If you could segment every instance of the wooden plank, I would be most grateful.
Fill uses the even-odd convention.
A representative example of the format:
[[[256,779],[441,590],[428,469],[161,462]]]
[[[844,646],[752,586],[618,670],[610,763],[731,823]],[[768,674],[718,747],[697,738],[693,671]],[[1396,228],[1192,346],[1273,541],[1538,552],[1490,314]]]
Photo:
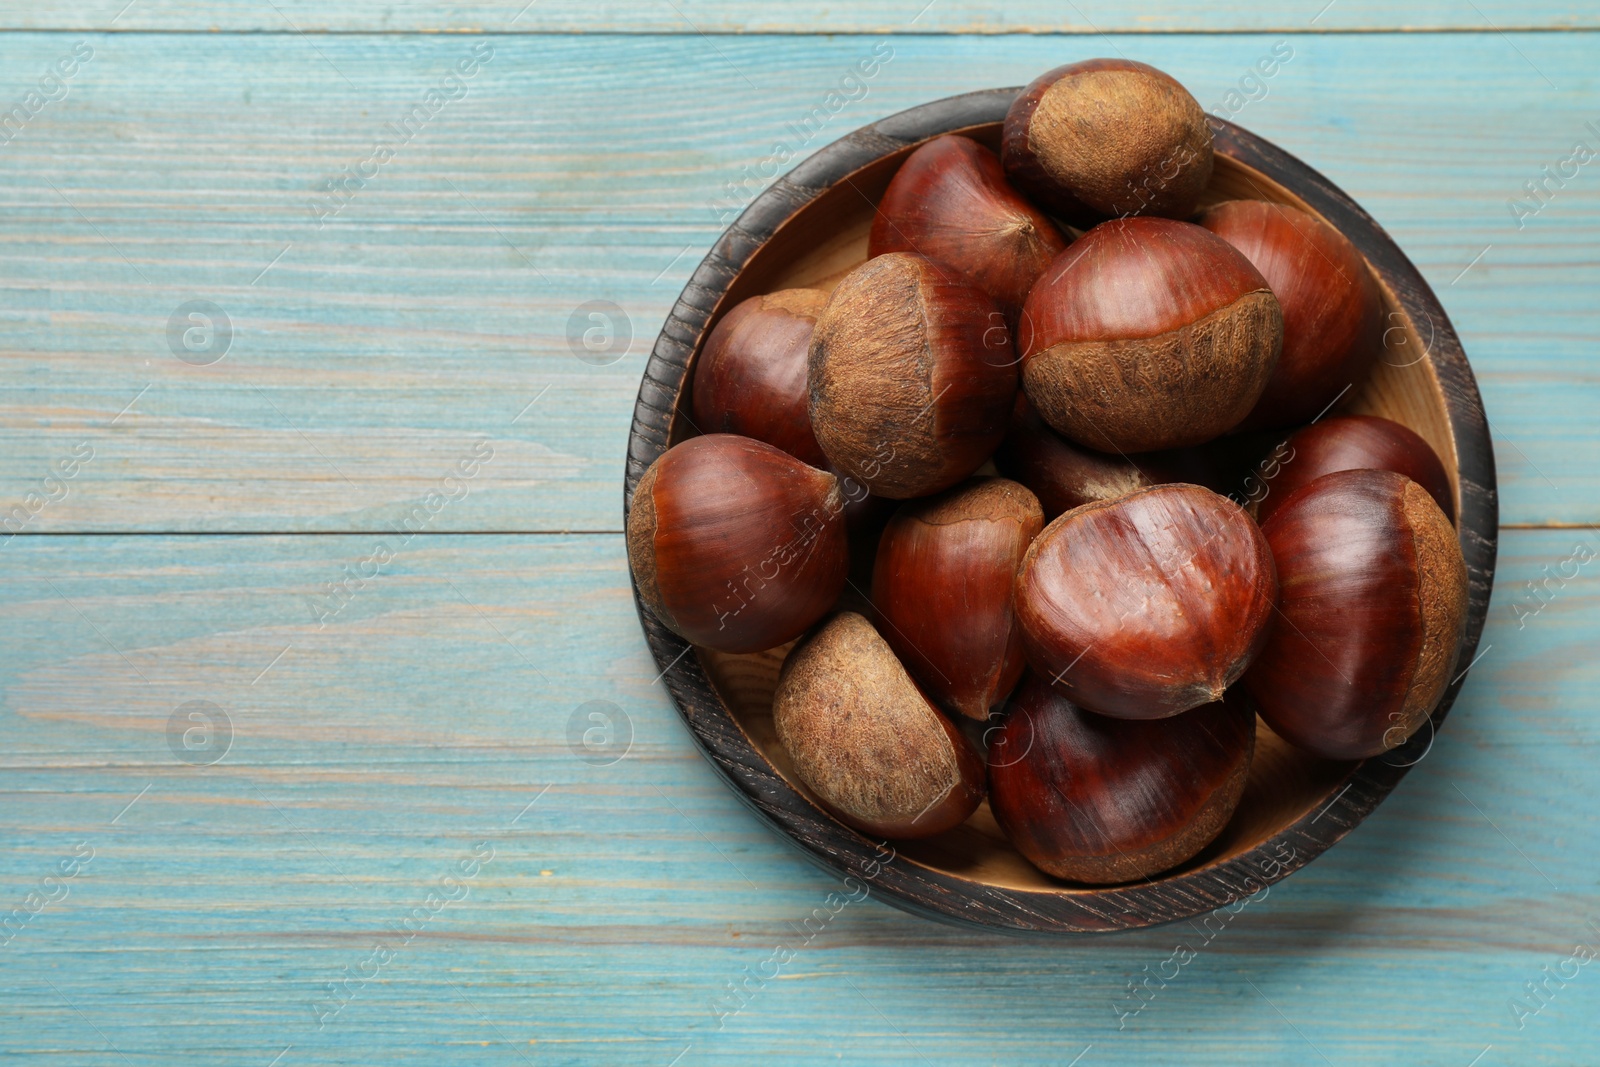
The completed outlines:
[[[629,597],[620,537],[419,536],[319,629],[305,598],[371,553],[369,536],[19,537],[7,545],[0,586],[10,624],[0,635],[0,700],[8,742],[0,759],[0,899],[22,907],[30,890],[53,898],[2,934],[0,1052],[76,1064],[208,1062],[280,1063],[748,1063],[761,1056],[789,1062],[1066,1063],[1092,1044],[1083,1064],[1291,1062],[1466,1064],[1492,1044],[1484,1063],[1571,1064],[1587,1057],[1600,982],[1587,966],[1519,1029],[1508,1002],[1583,943],[1598,942],[1600,849],[1587,789],[1599,736],[1591,710],[1600,606],[1592,561],[1531,599],[1524,586],[1600,540],[1593,531],[1509,531],[1502,541],[1501,584],[1481,658],[1435,747],[1376,814],[1328,854],[1231,918],[1070,944],[1002,940],[939,927],[864,899],[801,927],[840,885],[799,858],[736,801],[697,753],[654,677]],[[231,747],[215,764],[201,734],[169,745],[169,722],[191,701],[211,701],[232,723]],[[596,735],[589,750],[568,740],[574,712],[592,699],[613,703],[631,727],[631,749]],[[1165,967],[1180,942],[1198,951],[1135,1016],[1125,987]],[[432,891],[461,895],[398,935],[393,928]],[[749,971],[747,1003],[735,1014],[717,1005]],[[776,977],[765,963],[779,944],[797,952]],[[384,937],[399,942],[388,960],[370,955]]]
[[[948,34],[1052,33],[1062,34],[1466,29],[1470,30],[1597,27],[1597,13],[1569,0],[1484,0],[1466,7],[1444,0],[1415,0],[1402,6],[1375,0],[1318,0],[1290,5],[1256,5],[1240,2],[1193,5],[1168,0],[1131,7],[1108,0],[1083,0],[1065,5],[1033,0],[998,5],[967,0],[869,0],[847,3],[751,2],[747,0],[696,0],[692,3],[639,4],[615,0],[463,0],[371,0],[333,5],[306,0],[282,0],[265,6],[242,0],[138,0],[125,6],[120,0],[108,4],[22,8],[0,15],[0,29],[136,30],[305,32],[610,33],[925,33]]]
[[[749,176],[878,42],[870,38],[493,38],[493,58],[319,230],[319,185],[372,158],[373,145],[480,43],[477,38],[108,35],[83,38],[94,57],[0,152],[0,506],[32,530],[392,530],[477,447],[494,453],[424,524],[428,530],[617,530],[626,429],[645,353],[679,289],[743,195],[727,188]],[[1506,522],[1600,522],[1600,386],[1590,371],[1600,218],[1592,166],[1567,179],[1520,231],[1506,204],[1596,124],[1592,37],[1584,34],[1294,37],[1295,56],[1235,118],[1323,169],[1387,226],[1440,292],[1481,377],[1498,445]],[[943,94],[1019,82],[1060,60],[1119,51],[1163,65],[1221,110],[1272,36],[1097,38],[899,37],[875,78],[813,134],[805,150],[881,116]],[[168,330],[175,313],[193,299],[222,306],[234,332],[225,358],[206,366],[178,359]],[[64,34],[0,35],[0,101],[18,99],[74,44]],[[628,355],[607,366],[580,361],[567,338],[594,299],[621,306],[634,334]],[[51,479],[52,471],[92,448],[71,479]],[[636,86],[624,105],[614,90],[619,70]]]

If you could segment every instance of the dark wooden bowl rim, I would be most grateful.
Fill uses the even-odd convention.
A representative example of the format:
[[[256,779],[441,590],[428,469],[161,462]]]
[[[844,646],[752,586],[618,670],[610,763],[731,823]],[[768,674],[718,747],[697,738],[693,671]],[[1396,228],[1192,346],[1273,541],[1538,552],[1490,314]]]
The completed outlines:
[[[862,879],[881,898],[912,913],[961,925],[1019,933],[1051,934],[1114,931],[1178,921],[1236,902],[1285,877],[1338,842],[1379,804],[1427,750],[1466,677],[1455,678],[1426,728],[1399,750],[1355,764],[1327,803],[1247,852],[1146,883],[1066,892],[987,886],[891,855],[887,848],[841,825],[790,786],[749,741],[683,640],[663,627],[640,605],[641,623],[663,680],[698,746],[736,793],[813,861],[835,874]],[[635,409],[625,475],[625,512],[642,473],[667,448],[673,415],[691,359],[729,287],[753,254],[794,214],[848,176],[887,154],[947,132],[1001,121],[1019,89],[985,90],[939,100],[884,118],[822,149],[764,191],[722,235],[691,277],[663,327],[645,369]],[[1427,319],[1434,328],[1428,357],[1441,386],[1459,463],[1461,542],[1470,577],[1469,622],[1460,664],[1471,663],[1485,622],[1495,563],[1498,514],[1491,440],[1476,382],[1449,319],[1420,273],[1376,222],[1326,178],[1279,148],[1224,120],[1214,119],[1215,148],[1291,189],[1354,242],[1415,322]]]

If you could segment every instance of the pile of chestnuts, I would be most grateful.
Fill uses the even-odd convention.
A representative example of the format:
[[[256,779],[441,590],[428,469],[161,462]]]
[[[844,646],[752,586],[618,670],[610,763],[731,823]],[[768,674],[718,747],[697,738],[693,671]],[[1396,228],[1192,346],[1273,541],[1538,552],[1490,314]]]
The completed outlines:
[[[1051,877],[1095,885],[1143,879],[1191,859],[1219,835],[1243,797],[1260,721],[1288,743],[1325,760],[1360,760],[1398,747],[1430,716],[1451,678],[1465,626],[1467,583],[1446,467],[1417,433],[1380,417],[1335,413],[1341,397],[1357,396],[1383,345],[1381,291],[1363,256],[1328,222],[1289,205],[1242,199],[1200,206],[1213,169],[1212,130],[1194,98],[1167,74],[1130,60],[1091,60],[1054,69],[1027,86],[1006,115],[999,155],[966,136],[941,135],[908,154],[877,205],[866,260],[826,291],[794,289],[752,297],[723,314],[699,351],[682,414],[699,433],[668,450],[644,473],[631,502],[626,541],[641,602],[662,624],[697,646],[732,654],[787,649],[772,704],[775,731],[797,778],[837,820],[878,838],[924,838],[962,825],[984,801],[1017,851]]]

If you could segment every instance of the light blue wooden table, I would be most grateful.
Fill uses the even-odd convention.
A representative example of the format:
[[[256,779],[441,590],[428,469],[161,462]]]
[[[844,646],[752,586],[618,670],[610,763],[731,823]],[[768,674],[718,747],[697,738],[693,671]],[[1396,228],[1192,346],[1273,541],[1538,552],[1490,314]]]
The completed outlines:
[[[1600,152],[1600,12],[1569,0],[1308,0],[1276,6],[879,0],[801,5],[740,0],[367,0],[92,0],[71,4],[0,5],[0,242],[0,1060],[60,1064],[746,1064],[1600,1064],[1600,965],[1573,958],[1600,940],[1598,660],[1600,547],[1600,162],[1564,165],[1577,141]],[[762,964],[839,885],[794,854],[731,796],[696,752],[656,678],[633,612],[619,527],[625,437],[644,357],[675,296],[773,150],[832,91],[844,99],[804,151],[903,107],[964,90],[1022,83],[1052,64],[1119,53],[1169,69],[1202,100],[1325,171],[1387,226],[1441,295],[1476,368],[1493,424],[1502,498],[1501,568],[1482,655],[1435,749],[1350,839],[1237,915],[1135,1015],[1125,992],[1200,934],[1180,926],[1097,940],[1035,944],[954,931],[867,900],[848,905],[775,976]],[[593,354],[568,339],[590,300],[620,308],[612,348]],[[1282,40],[1294,53],[1271,80],[1250,81],[1251,65]],[[870,80],[846,77],[875,48],[888,57]]]

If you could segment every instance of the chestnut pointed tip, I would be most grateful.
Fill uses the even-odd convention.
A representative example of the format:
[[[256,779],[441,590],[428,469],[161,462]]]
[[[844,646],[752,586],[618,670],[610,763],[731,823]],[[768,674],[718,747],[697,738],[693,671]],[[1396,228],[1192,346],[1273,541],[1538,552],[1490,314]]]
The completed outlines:
[[[934,699],[935,704],[942,703],[952,713],[966,719],[978,721],[987,721],[990,715],[990,707],[997,702],[988,699],[995,694],[991,690],[979,693],[969,691],[952,692],[942,700]],[[948,686],[941,688],[952,688]]]
[[[829,471],[819,470],[819,474],[828,481],[829,486],[824,495],[823,507],[831,513],[843,513],[846,503],[842,482],[836,475]]]
[[[1043,678],[1081,707],[1111,718],[1166,719],[1218,699],[1254,655],[1270,618],[1278,591],[1269,546],[1259,529],[1237,505],[1201,486],[1172,482],[1079,507],[1058,517],[1031,544],[1016,578],[1015,597],[1026,657]],[[1164,561],[1186,561],[1176,570]]]

